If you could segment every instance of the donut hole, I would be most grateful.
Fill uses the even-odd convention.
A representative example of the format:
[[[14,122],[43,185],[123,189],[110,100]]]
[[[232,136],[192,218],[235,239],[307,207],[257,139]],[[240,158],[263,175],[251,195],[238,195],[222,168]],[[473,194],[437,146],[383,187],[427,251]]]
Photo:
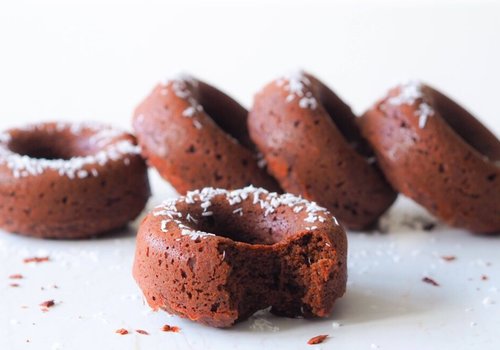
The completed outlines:
[[[492,133],[466,110],[446,96],[439,92],[427,86],[433,102],[433,107],[445,121],[467,144],[480,153],[493,161],[500,161],[500,142],[493,133]]]
[[[247,212],[240,216],[238,212],[234,213],[235,208],[231,206],[228,208],[210,208],[213,214],[209,216],[203,216],[195,215],[199,219],[196,223],[192,222],[183,223],[195,230],[215,234],[215,235],[228,238],[234,241],[250,244],[272,245],[281,241],[294,232],[293,224],[293,220],[285,219],[281,220],[279,215],[273,214],[269,215],[265,218],[261,217],[262,214]]]
[[[247,110],[245,109],[230,97],[211,86],[202,82],[199,82],[199,87],[197,91],[197,97],[199,102],[203,107],[205,111],[217,125],[222,130],[236,139],[244,147],[254,152],[257,150],[250,138],[247,126]]]
[[[348,106],[326,86],[320,82],[316,80],[320,88],[319,89],[318,97],[319,101],[338,129],[349,145],[354,148],[357,153],[367,158],[372,157],[374,154],[366,141],[362,136],[356,123],[356,117]]]
[[[201,221],[200,224],[199,230],[212,233],[216,235],[228,238],[234,241],[252,244],[271,245],[278,242],[269,231],[269,230],[262,226],[252,227],[254,223],[250,223],[247,219],[246,222],[234,220],[231,217],[223,215],[214,215],[209,218]]]
[[[30,131],[23,131],[16,131],[8,145],[10,150],[15,153],[37,159],[58,160],[68,160],[74,157],[87,155],[93,153],[92,148],[81,146],[84,142],[68,132],[45,132],[40,130]]]

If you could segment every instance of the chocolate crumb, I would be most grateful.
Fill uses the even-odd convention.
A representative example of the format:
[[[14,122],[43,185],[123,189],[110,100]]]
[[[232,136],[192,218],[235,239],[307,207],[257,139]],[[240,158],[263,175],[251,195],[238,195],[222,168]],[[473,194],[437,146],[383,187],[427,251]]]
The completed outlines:
[[[324,342],[328,336],[329,335],[319,335],[310,339],[307,343],[307,344],[312,345],[320,344]]]
[[[422,277],[422,281],[426,283],[430,284],[434,286],[439,286],[439,284],[434,280],[428,277],[424,277],[423,279]]]
[[[114,332],[121,335],[125,335],[129,333],[128,330],[124,329],[125,328],[122,328],[118,329]]]
[[[140,334],[147,335],[148,335],[150,334],[146,331],[141,329],[137,329],[136,332]]]
[[[31,257],[23,259],[23,262],[26,263],[36,263],[47,262],[51,259],[47,256],[43,256],[45,257]]]
[[[13,274],[9,276],[9,279],[22,279],[24,278],[23,275],[19,274]]]
[[[49,311],[47,310],[55,305],[55,304],[54,300],[49,300],[42,302],[40,305],[41,308],[43,312]]]
[[[446,256],[442,256],[441,258],[445,261],[449,262],[453,261],[457,259],[456,256],[450,255]]]
[[[177,333],[181,331],[180,327],[175,326],[171,326],[167,324],[162,327],[162,331],[167,332],[173,332]]]
[[[11,287],[12,287],[16,288],[20,286],[18,283],[12,283],[8,285]]]
[[[487,275],[482,275],[481,278],[482,281],[486,281],[490,279],[489,278]]]

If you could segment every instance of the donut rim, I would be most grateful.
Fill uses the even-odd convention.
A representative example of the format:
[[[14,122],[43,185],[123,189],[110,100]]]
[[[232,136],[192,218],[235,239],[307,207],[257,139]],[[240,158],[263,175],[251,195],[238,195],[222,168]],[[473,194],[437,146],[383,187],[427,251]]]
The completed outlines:
[[[211,237],[216,237],[249,246],[266,246],[278,244],[301,232],[310,232],[321,229],[330,221],[335,226],[341,227],[339,221],[324,208],[319,206],[315,202],[306,200],[299,196],[287,193],[281,194],[252,186],[235,190],[207,187],[200,190],[188,191],[185,196],[181,196],[176,199],[164,202],[153,210],[153,216],[166,217],[161,222],[160,231],[167,233],[171,231],[176,232],[180,231],[180,235],[172,236],[176,239],[186,236],[193,240],[197,241]],[[233,215],[245,218],[240,206],[229,212],[216,213],[210,210],[213,200],[222,200],[225,205],[217,210],[226,210],[248,200],[252,200],[252,205],[263,210],[263,216],[266,217],[281,207],[289,207],[296,215],[303,211],[308,214],[303,224],[287,235],[276,241],[266,241],[251,243],[225,236],[197,229],[197,220],[192,217],[188,209],[179,212],[175,203],[186,203],[188,207],[199,205],[202,210],[201,216],[209,217],[215,215]],[[279,231],[274,234],[281,234]],[[174,229],[168,228],[173,226]]]
[[[70,178],[85,178],[91,176],[98,177],[98,170],[111,161],[116,162],[122,162],[126,164],[130,162],[129,158],[140,154],[140,149],[130,135],[125,132],[105,124],[94,122],[73,123],[67,122],[41,122],[20,127],[10,128],[0,134],[0,165],[5,165],[11,170],[14,178],[42,175],[45,171],[52,172],[57,172]],[[28,138],[38,132],[50,137],[56,137],[63,133],[68,132],[75,138],[72,142],[76,142],[80,139],[95,143],[95,152],[71,156],[67,159],[49,159],[42,157],[34,157],[16,152],[11,148],[11,144],[17,141],[14,134],[18,133],[25,134]]]

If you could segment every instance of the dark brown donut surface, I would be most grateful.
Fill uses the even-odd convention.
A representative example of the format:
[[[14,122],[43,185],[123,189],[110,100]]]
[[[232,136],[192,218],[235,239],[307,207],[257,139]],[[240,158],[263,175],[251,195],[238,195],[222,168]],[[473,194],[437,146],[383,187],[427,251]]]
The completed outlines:
[[[132,135],[95,123],[72,124],[68,123],[41,123],[21,128],[10,129],[0,135],[0,227],[8,231],[36,237],[51,238],[84,238],[122,227],[135,218],[143,209],[150,195],[147,169]]]
[[[324,317],[330,314],[335,300],[345,293],[347,274],[346,270],[347,244],[345,232],[334,217],[325,209],[313,203],[290,194],[279,195],[262,189],[249,187],[231,191],[209,188],[190,192],[176,200],[169,201],[158,207],[146,217],[139,228],[133,274],[143,292],[148,303],[154,309],[161,309],[204,324],[216,327],[228,327],[260,310],[270,306],[273,313],[285,316]]]
[[[361,137],[355,121],[355,117],[349,107],[344,103],[327,87],[311,75],[299,72],[270,83],[255,96],[254,104],[248,120],[251,137],[265,157],[269,172],[274,176],[285,191],[301,195],[305,198],[316,201],[336,215],[343,224],[352,229],[362,229],[371,226],[378,218],[395,200],[396,194],[388,184],[373,161],[372,154]]]
[[[227,188],[238,188],[251,184],[273,190],[278,188],[274,180],[259,166],[254,146],[250,140],[246,125],[247,111],[235,101],[215,88],[191,77],[180,77],[158,85],[153,91],[137,108],[134,114],[133,123],[144,156],[153,167],[181,194],[189,190],[209,186]]]
[[[375,150],[382,169],[390,183],[399,191],[422,205],[432,213],[450,225],[481,233],[500,233],[500,141],[467,111],[440,92],[416,81],[393,88],[385,98],[364,114],[360,121],[362,131]]]

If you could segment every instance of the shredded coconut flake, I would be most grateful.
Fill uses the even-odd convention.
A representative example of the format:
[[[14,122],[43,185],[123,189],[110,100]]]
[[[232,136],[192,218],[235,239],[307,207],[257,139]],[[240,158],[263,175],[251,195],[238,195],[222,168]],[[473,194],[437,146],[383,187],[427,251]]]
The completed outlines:
[[[426,102],[424,100],[425,97],[422,91],[422,83],[415,81],[411,81],[404,84],[400,85],[399,90],[399,94],[395,96],[391,97],[387,100],[388,103],[395,106],[403,105],[412,105],[418,102],[418,108],[415,112],[415,114],[419,119],[418,124],[419,128],[424,128],[429,117],[434,116],[434,111],[432,107]]]
[[[280,78],[275,81],[276,85],[283,88],[288,94],[285,101],[289,103],[293,101],[298,100],[298,104],[300,108],[307,109],[316,109],[318,105],[317,99],[313,96],[311,91],[308,90],[311,84],[310,79],[303,73],[305,72],[299,70],[286,75]]]
[[[271,322],[263,318],[259,317],[255,317],[250,327],[252,330],[261,331],[266,331],[277,332],[280,330],[278,326],[275,325]]]
[[[179,198],[178,201],[182,201],[189,205],[197,205],[202,210],[201,216],[212,216],[214,213],[208,210],[212,205],[212,200],[217,196],[224,196],[229,205],[237,205],[247,200],[260,207],[263,211],[265,216],[276,213],[278,208],[285,206],[291,208],[294,213],[305,212],[304,223],[310,223],[323,222],[330,220],[336,225],[338,225],[336,218],[330,215],[326,209],[302,198],[291,194],[278,194],[273,192],[269,192],[265,189],[249,186],[241,189],[229,191],[224,189],[218,189],[209,187],[197,190],[187,192],[185,196]],[[175,206],[176,200],[170,200],[164,202],[153,211],[153,216],[162,216],[166,218],[161,223],[161,231],[165,231],[167,223],[171,221],[177,224],[179,228],[183,229],[183,235],[189,235],[195,239],[213,236],[212,234],[202,234],[198,231],[192,229],[185,224],[191,222],[198,223],[190,213],[186,214],[186,220],[184,224],[179,220],[182,216]],[[243,208],[239,206],[233,210],[233,213],[242,216],[244,215]],[[303,225],[306,230],[314,230],[319,227],[316,225]],[[192,236],[189,232],[193,232]]]
[[[203,127],[203,126],[200,121],[199,121],[195,119],[193,119],[193,125],[194,125],[196,129],[202,129]]]
[[[419,105],[419,109],[415,112],[416,114],[419,118],[419,128],[424,128],[426,124],[428,117],[432,116],[434,114],[434,110],[426,103],[424,102]]]
[[[262,169],[266,167],[267,165],[267,161],[264,156],[261,152],[259,152],[256,154],[257,162],[258,167]]]
[[[191,214],[188,213],[186,216],[186,219],[191,222],[196,223],[198,222],[198,220],[194,218]]]
[[[198,81],[189,75],[182,74],[177,76],[170,80],[166,80],[162,83],[164,87],[171,85],[172,90],[176,96],[184,100],[189,104],[183,111],[181,115],[187,118],[192,118],[193,125],[198,129],[202,129],[202,125],[200,121],[194,118],[198,113],[204,111],[203,107],[193,95],[190,88],[198,86]]]
[[[0,164],[5,164],[11,170],[14,177],[19,178],[39,175],[49,170],[57,172],[61,176],[66,176],[71,179],[78,178],[82,179],[91,176],[98,177],[98,170],[95,168],[96,164],[102,166],[111,161],[116,161],[121,160],[125,163],[130,162],[128,156],[140,154],[140,148],[128,140],[124,140],[114,143],[112,141],[123,132],[112,128],[108,126],[97,123],[86,122],[73,124],[67,123],[57,123],[53,129],[46,129],[44,125],[44,132],[53,133],[63,132],[67,130],[76,136],[80,135],[84,132],[89,132],[94,133],[89,138],[89,143],[103,149],[92,155],[73,157],[69,159],[54,159],[34,158],[16,153],[9,149],[8,144],[11,139],[10,133],[6,132],[0,135]],[[39,124],[33,124],[17,130],[28,131],[34,131],[39,130],[43,126]]]
[[[211,236],[215,236],[214,234],[201,231],[197,230],[183,229],[182,228],[181,233],[184,236],[188,236],[193,240],[203,239]]]

